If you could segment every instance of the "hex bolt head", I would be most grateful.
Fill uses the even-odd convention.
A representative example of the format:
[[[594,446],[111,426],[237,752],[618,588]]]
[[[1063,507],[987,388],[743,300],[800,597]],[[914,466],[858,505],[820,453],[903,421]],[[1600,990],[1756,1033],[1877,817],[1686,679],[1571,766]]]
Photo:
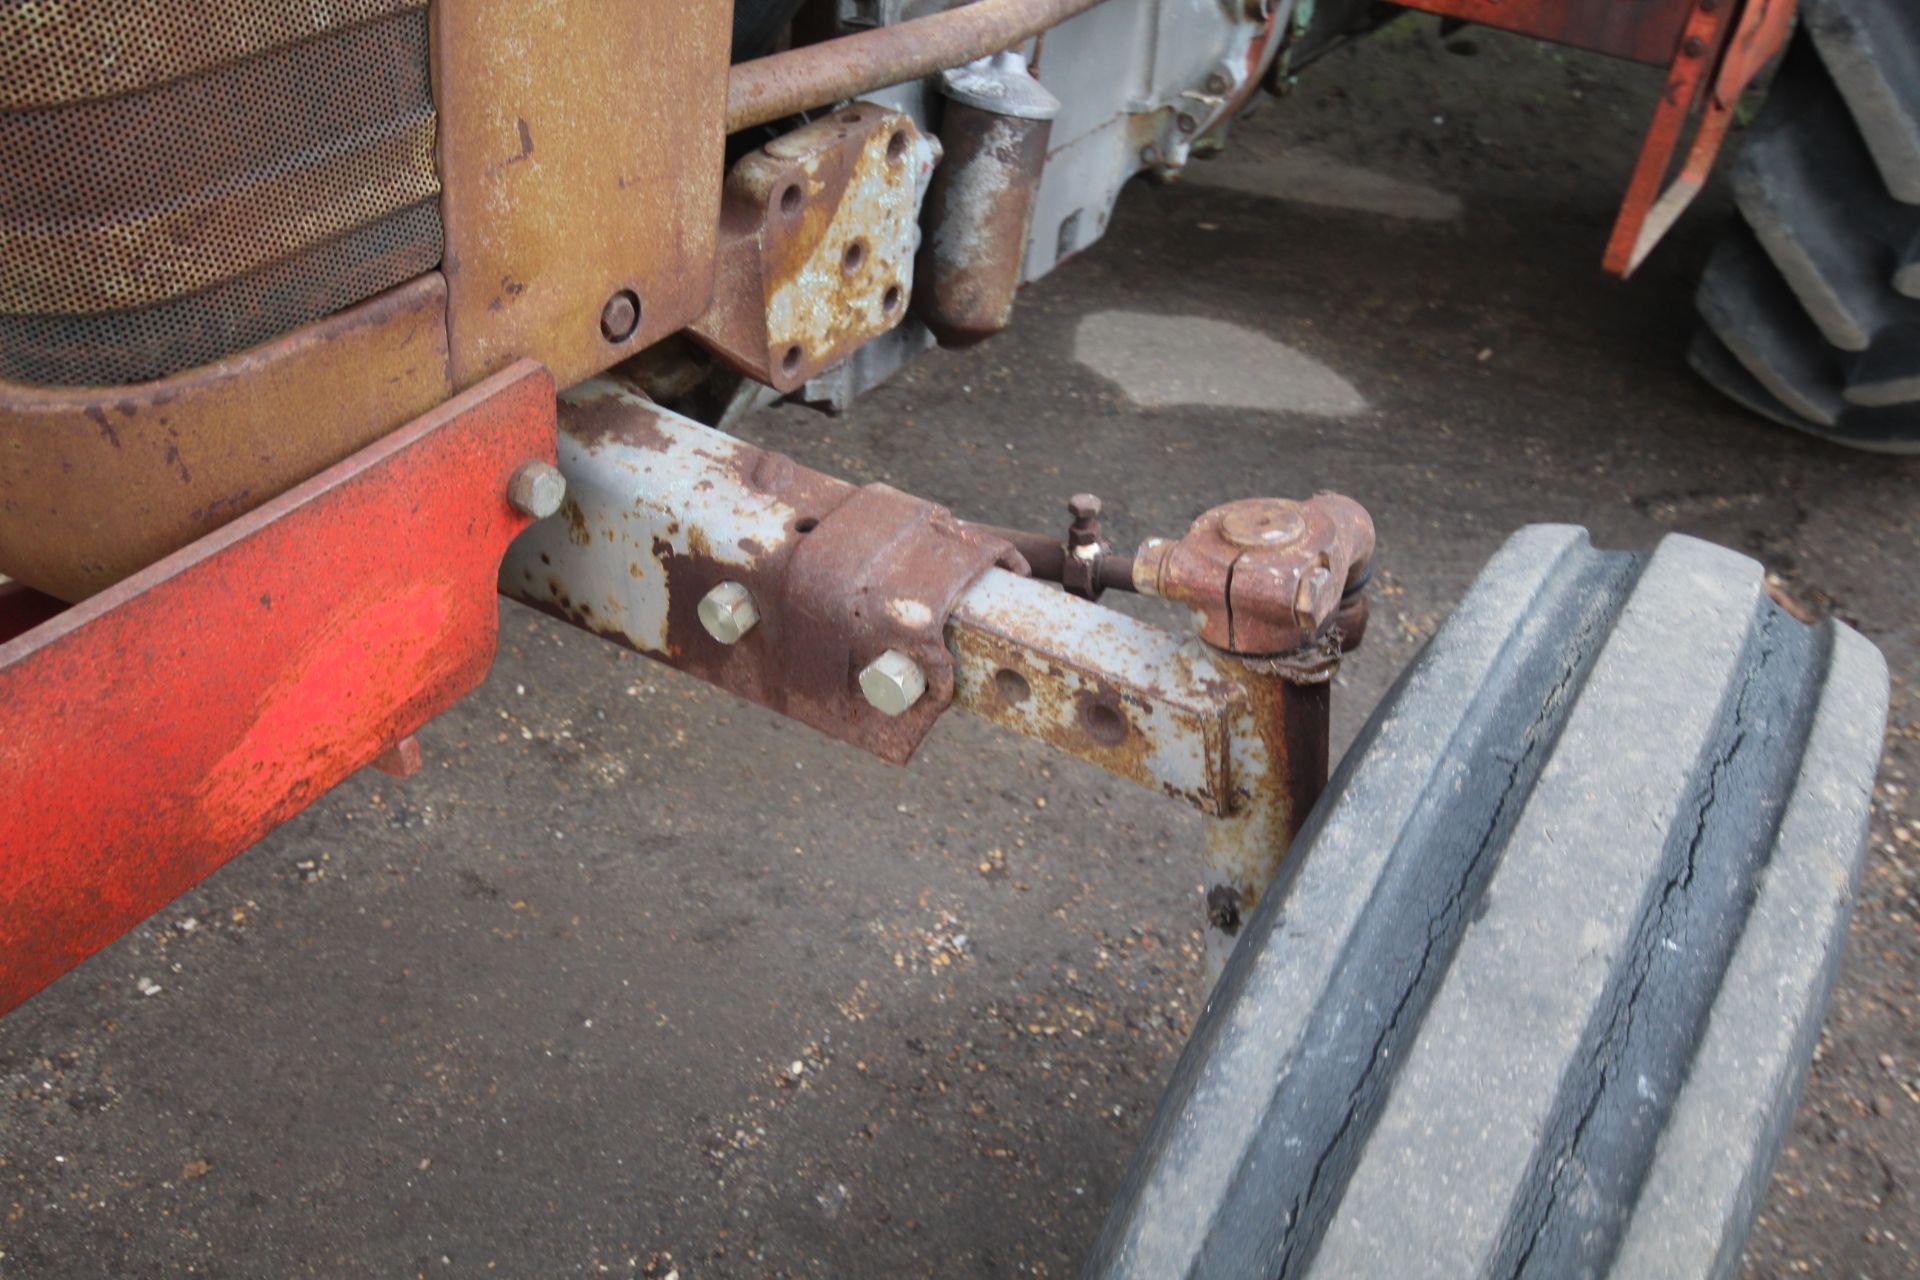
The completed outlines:
[[[1100,498],[1092,494],[1083,493],[1074,495],[1068,499],[1068,511],[1075,521],[1085,521],[1098,518],[1103,511],[1103,504]]]
[[[638,296],[631,290],[621,290],[613,295],[605,304],[600,318],[600,328],[604,339],[611,343],[622,343],[632,337],[638,326],[640,313]]]
[[[757,610],[747,589],[738,582],[727,581],[716,586],[699,601],[697,613],[703,627],[719,644],[730,645],[738,643],[758,622]]]
[[[507,491],[508,502],[517,513],[535,519],[545,519],[558,511],[566,495],[566,480],[557,468],[543,461],[531,460],[519,466],[510,480]]]
[[[916,662],[905,652],[890,649],[882,654],[859,673],[859,685],[867,701],[876,709],[888,716],[899,716],[915,704],[926,691],[926,678]]]

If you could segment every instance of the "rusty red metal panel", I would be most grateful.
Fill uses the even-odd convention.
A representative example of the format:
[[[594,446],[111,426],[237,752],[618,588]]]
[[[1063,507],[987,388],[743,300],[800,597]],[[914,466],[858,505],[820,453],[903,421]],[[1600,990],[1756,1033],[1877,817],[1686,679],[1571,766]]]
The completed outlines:
[[[498,627],[497,572],[506,545],[528,522],[506,502],[509,477],[527,459],[554,460],[555,386],[543,367],[524,361],[171,556],[0,647],[0,860],[0,1013],[9,1009],[159,908],[475,687],[492,664]]]
[[[1694,0],[1397,0],[1405,7],[1512,31],[1587,50],[1662,66],[1672,61]]]

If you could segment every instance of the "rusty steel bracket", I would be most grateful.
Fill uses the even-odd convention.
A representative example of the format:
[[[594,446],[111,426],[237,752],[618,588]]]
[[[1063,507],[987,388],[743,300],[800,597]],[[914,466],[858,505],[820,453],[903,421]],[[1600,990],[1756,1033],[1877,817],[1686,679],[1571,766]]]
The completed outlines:
[[[946,624],[946,642],[956,662],[956,703],[972,713],[1216,817],[1232,812],[1245,798],[1247,779],[1234,777],[1233,744],[1244,703],[1231,671],[1203,646],[1136,619],[1073,596],[1037,580],[992,571],[961,596]]]
[[[794,552],[781,585],[779,614],[787,635],[777,660],[787,674],[783,711],[803,722],[827,729],[886,758],[904,762],[954,697],[954,666],[943,640],[944,623],[960,593],[995,565],[1026,573],[1026,563],[1008,543],[959,524],[945,508],[878,483],[859,489],[825,516]],[[883,713],[859,696],[861,671],[888,651],[906,655],[920,670],[926,689],[901,713]]]
[[[725,180],[714,302],[689,332],[738,373],[784,392],[791,391],[901,322],[910,304],[921,202],[940,154],[938,141],[920,133],[910,116],[872,104],[856,103],[771,141],[737,161]]]
[[[1204,882],[1205,936],[1210,973],[1218,974],[1248,913],[1255,907],[1328,780],[1330,691],[1325,663],[1317,677],[1302,680],[1291,663],[1237,657],[1033,581],[993,571],[961,597],[947,623],[946,640],[959,665],[956,705],[1137,784],[1180,800],[1205,814]]]
[[[860,489],[668,411],[608,380],[572,389],[560,404],[559,463],[568,481],[562,519],[533,526],[512,545],[502,566],[502,592],[890,760],[904,764],[943,709],[954,704],[1199,810],[1206,818],[1205,884],[1208,958],[1216,973],[1327,780],[1330,669],[1358,635],[1373,527],[1362,509],[1343,497],[1233,504],[1204,516],[1181,543],[1150,543],[1153,588],[1188,604],[1204,622],[1199,636],[1178,637],[1029,576],[1028,548],[1057,573],[1076,548],[1104,547],[1088,495],[1073,499],[1077,527],[1063,541],[963,524],[939,506],[877,484]],[[1273,647],[1247,657],[1207,642],[1206,617],[1226,618],[1229,600],[1239,612],[1231,630]]]
[[[1007,542],[956,521],[944,508],[881,485],[859,488],[669,412],[610,382],[595,380],[567,392],[560,409],[560,462],[569,482],[563,520],[536,527],[514,544],[502,568],[501,591],[896,763],[905,763],[952,697],[954,675],[941,630],[955,598],[995,564],[1025,573],[1027,564]],[[896,709],[876,705],[864,673],[890,652],[911,662],[923,686]]]
[[[1228,654],[1260,656],[1291,655],[1321,647],[1352,588],[1364,582],[1375,543],[1372,520],[1357,502],[1336,494],[1322,493],[1302,502],[1280,499],[1247,499],[1206,511],[1180,540],[1149,539],[1135,558],[1133,576],[1138,591],[1189,605],[1196,612],[1201,640]]]
[[[376,760],[405,770],[418,761],[407,735],[483,680],[496,650],[499,557],[529,519],[510,499],[513,479],[553,456],[553,383],[543,367],[523,361],[232,522],[0,646],[0,950],[0,1013],[18,1003],[162,906],[352,773]]]

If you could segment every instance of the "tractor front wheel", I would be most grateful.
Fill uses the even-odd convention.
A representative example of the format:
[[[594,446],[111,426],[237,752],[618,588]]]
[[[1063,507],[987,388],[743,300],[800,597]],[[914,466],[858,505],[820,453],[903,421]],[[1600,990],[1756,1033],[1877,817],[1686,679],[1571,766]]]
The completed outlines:
[[[1362,731],[1244,930],[1182,1056],[1086,1271],[1089,1278],[1727,1276],[1736,1266],[1820,1031],[1862,857],[1889,684],[1874,647],[1840,623],[1806,627],[1769,599],[1758,563],[1698,540],[1670,535],[1651,556],[1593,549],[1580,529],[1539,525],[1514,536]]]

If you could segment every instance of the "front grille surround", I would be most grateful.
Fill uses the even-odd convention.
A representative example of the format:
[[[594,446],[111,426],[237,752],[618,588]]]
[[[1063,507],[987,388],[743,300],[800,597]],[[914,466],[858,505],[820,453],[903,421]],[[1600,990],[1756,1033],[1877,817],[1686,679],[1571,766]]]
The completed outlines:
[[[254,20],[235,30],[230,0],[156,0],[140,6],[72,6],[84,16],[42,20],[28,43],[0,49],[0,242],[0,378],[44,385],[115,385],[162,377],[270,340],[433,269],[443,254],[426,0],[368,0],[327,6],[333,25],[310,16],[319,7],[296,0],[253,1]],[[145,58],[96,68],[76,51],[107,47],[145,48]],[[0,19],[0,41],[21,21],[22,6]],[[149,48],[138,41],[158,31],[170,44]]]

